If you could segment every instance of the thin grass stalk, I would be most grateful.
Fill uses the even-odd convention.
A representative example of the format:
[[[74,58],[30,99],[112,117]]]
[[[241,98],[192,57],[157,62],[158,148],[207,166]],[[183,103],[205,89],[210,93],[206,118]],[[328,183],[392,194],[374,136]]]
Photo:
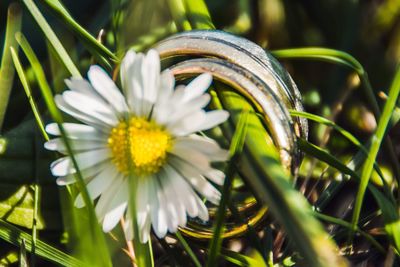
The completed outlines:
[[[93,204],[88,193],[81,173],[65,130],[63,126],[63,121],[62,116],[55,103],[50,87],[47,82],[45,75],[40,63],[25,37],[21,33],[17,33],[16,38],[31,65],[34,72],[44,99],[50,113],[53,119],[57,124],[66,147],[67,152],[76,171],[76,175],[75,175],[78,188],[81,194],[85,204],[89,218],[89,222],[92,227],[91,235],[95,244],[96,244],[98,251],[102,251],[99,254],[99,258],[104,265],[105,266],[111,266],[111,259],[107,249],[107,247],[104,236],[97,221]]]
[[[187,31],[192,30],[192,28],[187,16],[187,9],[186,11],[184,0],[167,0],[167,1],[171,15],[175,23],[176,27],[179,31]]]
[[[241,172],[246,173],[246,181],[255,195],[266,204],[271,212],[283,227],[285,232],[296,247],[306,263],[310,266],[348,266],[347,261],[337,254],[337,247],[324,230],[321,224],[312,214],[311,208],[304,196],[299,193],[292,185],[292,179],[287,170],[285,170],[280,161],[279,153],[251,105],[238,95],[232,92],[224,90],[218,95],[224,109],[232,111],[231,116],[240,110],[247,109],[250,111],[248,135],[241,159]]]
[[[298,140],[299,149],[303,151],[305,153],[327,164],[331,167],[332,167],[341,172],[342,175],[346,175],[350,176],[358,181],[360,181],[360,177],[356,171],[354,170],[353,166],[348,166],[344,164],[338,159],[322,148],[311,143],[304,139],[300,138]],[[394,201],[391,202],[394,203]]]
[[[363,67],[354,57],[347,53],[342,51],[331,49],[316,47],[309,47],[305,48],[299,48],[285,49],[272,51],[272,54],[278,58],[283,59],[308,59],[328,62],[347,66],[356,71],[363,85],[364,92],[376,119],[379,120],[381,114],[380,109],[366,71]],[[390,139],[386,138],[384,144],[386,150],[389,158],[393,166],[398,181],[400,184],[400,165],[394,151],[393,145]]]
[[[20,245],[19,262],[19,267],[28,267],[28,262],[27,258],[26,249],[25,241],[26,240],[22,239],[21,246]]]
[[[38,220],[38,214],[41,202],[42,190],[40,189],[42,189],[39,183],[39,173],[37,167],[39,164],[38,160],[40,155],[39,156],[38,145],[38,135],[37,131],[35,131],[34,140],[35,141],[34,148],[35,152],[34,173],[34,181],[32,187],[34,191],[34,205],[33,209],[32,228],[32,248],[31,252],[30,265],[35,267],[36,263],[36,249],[38,234],[37,224]],[[42,143],[40,139],[40,141],[40,146]]]
[[[14,36],[16,32],[20,31],[21,27],[22,15],[22,11],[19,4],[15,3],[11,3],[8,9],[6,32],[3,51],[0,68],[0,132],[1,134],[4,121],[5,115],[9,100],[9,98],[12,88],[15,71],[10,52],[9,48],[13,46],[14,47],[18,48],[18,45],[16,41]]]
[[[363,201],[366,189],[367,189],[372,172],[375,160],[377,156],[383,139],[387,130],[394,108],[395,108],[400,91],[400,67],[398,67],[394,78],[389,90],[388,98],[384,106],[383,111],[376,130],[371,139],[371,144],[368,156],[364,164],[361,175],[361,179],[357,195],[352,218],[352,230],[349,235],[352,236],[357,226],[361,211]]]
[[[361,142],[352,134],[341,127],[334,122],[330,120],[320,116],[306,112],[294,110],[289,110],[290,115],[292,116],[296,116],[306,118],[333,128],[337,131],[344,137],[361,150],[367,154],[368,152],[367,148],[363,146]]]
[[[193,251],[190,247],[186,240],[184,238],[178,230],[175,234],[179,241],[183,247],[184,249],[192,260],[194,265],[197,267],[202,267],[201,263],[200,262]]]
[[[318,212],[314,212],[314,216],[329,223],[335,224],[339,225],[348,229],[352,229],[352,224],[344,220],[337,218],[324,214]],[[382,253],[384,254],[386,253],[386,249],[382,247],[382,245],[374,239],[371,235],[357,227],[356,232],[360,234],[362,236],[368,241],[377,249]]]
[[[44,140],[48,141],[49,137],[45,130],[45,126],[42,118],[40,114],[37,106],[34,100],[31,92],[32,92],[27,79],[24,71],[18,56],[15,49],[12,46],[10,49],[14,65],[20,80],[28,99],[30,105],[34,115],[36,122],[37,125],[44,139]]]
[[[133,241],[135,254],[136,265],[139,267],[154,267],[154,262],[151,241],[150,237],[149,240],[146,244],[142,244],[140,240],[140,231],[138,225],[137,219],[136,200],[138,179],[135,175],[129,175],[129,189],[134,190],[132,194],[130,194],[129,200],[128,211],[131,214],[134,237]],[[130,166],[131,171],[130,172],[131,174],[133,173],[132,166]]]
[[[36,254],[54,263],[64,266],[78,267],[85,266],[83,262],[63,252],[56,248],[49,245],[41,240],[37,239],[36,248]],[[15,246],[20,246],[25,239],[25,246],[27,251],[31,251],[32,247],[32,242],[31,244],[32,237],[31,235],[21,230],[17,227],[1,219],[0,220],[0,238],[5,241]]]
[[[209,12],[206,3],[202,0],[190,1],[192,0],[184,0],[185,8],[187,11],[187,15],[193,29],[215,29],[215,27],[213,23]]]
[[[139,52],[143,51],[154,44],[158,41],[178,31],[175,23],[171,22],[166,25],[165,26],[156,28],[151,30],[148,34],[142,35],[130,46],[130,48],[137,52]]]
[[[65,66],[72,76],[78,78],[82,78],[82,77],[78,69],[75,65],[65,49],[56,35],[49,25],[44,17],[33,1],[34,0],[22,0],[37,23],[41,29],[43,33],[54,49]]]
[[[334,122],[323,117],[313,114],[301,111],[291,110],[289,112],[292,116],[296,116],[306,118],[308,119],[333,128],[334,129],[338,132],[345,138],[358,148],[360,152],[362,152],[367,158],[368,154],[368,150],[366,146],[362,145],[362,144],[355,136],[338,125]],[[385,181],[381,170],[379,166],[375,161],[374,165],[374,169],[375,168],[383,183],[385,183]]]
[[[78,23],[76,22],[65,8],[60,1],[56,0],[41,0],[41,2],[53,12],[57,15],[57,18],[61,19],[65,25],[67,25],[79,38],[83,40],[83,42],[87,43],[88,47],[98,53],[97,57],[104,57],[117,63],[119,60],[115,55],[115,54],[111,51],[88,32]]]
[[[387,191],[388,197],[382,193],[372,184],[367,183],[367,187],[372,194],[382,213],[385,224],[384,228],[391,242],[393,242],[396,253],[400,255],[400,218],[396,206],[396,202],[390,192]],[[359,164],[360,159],[356,158],[359,153],[356,156],[347,166],[322,149],[316,146],[311,144],[304,140],[299,140],[299,148],[306,153],[335,168],[345,174],[349,175],[359,181],[361,180],[360,176],[354,171]],[[337,191],[339,190],[342,184],[339,183],[335,185]],[[349,236],[348,244],[350,244],[352,240],[352,236]],[[335,194],[332,191],[329,195]],[[350,228],[350,231],[356,232]],[[320,204],[317,206],[321,206],[321,202]]]
[[[358,177],[357,173],[353,170],[349,168],[345,165],[339,160],[320,147],[313,144],[304,139],[300,138],[299,137],[298,142],[299,148],[304,152],[316,158],[320,159],[324,162],[325,162],[330,166],[338,170],[342,173],[346,175],[348,175],[354,178]]]
[[[208,259],[206,266],[212,267],[217,265],[218,256],[220,253],[222,242],[222,236],[224,229],[224,224],[226,213],[226,208],[227,208],[231,193],[232,181],[233,178],[236,173],[236,164],[238,163],[238,159],[243,150],[243,148],[247,132],[248,112],[243,112],[240,116],[238,122],[237,127],[233,136],[232,141],[229,152],[230,156],[230,161],[227,168],[226,173],[224,184],[222,189],[221,198],[218,209],[214,225],[213,237],[210,242],[209,247]]]

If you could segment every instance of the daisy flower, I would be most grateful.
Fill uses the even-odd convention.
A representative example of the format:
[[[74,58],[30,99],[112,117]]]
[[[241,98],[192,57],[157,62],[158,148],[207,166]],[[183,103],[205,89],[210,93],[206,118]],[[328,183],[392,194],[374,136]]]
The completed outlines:
[[[125,234],[128,241],[133,238],[132,219],[128,210],[129,194],[136,194],[136,208],[140,239],[144,243],[148,241],[151,227],[160,239],[168,232],[175,232],[179,226],[185,226],[188,216],[208,220],[208,211],[201,197],[215,204],[219,203],[220,193],[208,180],[222,186],[225,177],[224,173],[212,167],[210,162],[227,160],[228,154],[213,140],[196,133],[214,127],[228,119],[228,112],[223,110],[206,111],[202,109],[210,102],[210,95],[205,93],[212,81],[212,76],[207,73],[198,76],[186,86],[176,86],[174,77],[170,70],[160,71],[160,59],[156,50],[150,50],[146,55],[129,51],[121,62],[120,75],[122,93],[107,73],[98,66],[91,66],[88,72],[88,80],[72,78],[65,81],[69,89],[55,97],[56,105],[63,111],[83,123],[63,123],[91,199],[96,200],[95,211],[104,231],[108,232],[114,228],[123,217],[125,221]],[[75,182],[74,169],[62,138],[58,137],[45,143],[45,148],[67,155],[51,163],[52,174],[57,177],[57,185],[67,185]],[[46,126],[46,132],[59,137],[61,132],[54,122]],[[84,207],[83,196],[78,195],[75,201],[75,207]],[[137,188],[130,188],[128,182],[130,178],[137,179]]]

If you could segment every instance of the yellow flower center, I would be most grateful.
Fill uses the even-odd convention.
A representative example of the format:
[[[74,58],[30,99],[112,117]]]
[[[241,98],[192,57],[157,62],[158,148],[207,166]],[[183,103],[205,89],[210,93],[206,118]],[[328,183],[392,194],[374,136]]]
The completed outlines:
[[[139,117],[131,117],[128,122],[121,122],[111,130],[108,140],[108,145],[112,152],[113,161],[119,171],[127,175],[131,169],[136,175],[143,176],[153,174],[159,171],[166,161],[167,153],[172,147],[172,139],[170,134],[164,129],[155,123]]]

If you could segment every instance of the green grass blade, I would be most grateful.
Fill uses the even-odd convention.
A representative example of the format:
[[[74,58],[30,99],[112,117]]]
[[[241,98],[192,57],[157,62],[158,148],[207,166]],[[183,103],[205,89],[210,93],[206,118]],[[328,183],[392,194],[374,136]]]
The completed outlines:
[[[329,166],[333,167],[338,170],[344,174],[352,176],[354,178],[358,177],[357,173],[356,173],[351,169],[349,168],[325,150],[299,137],[298,142],[299,148],[304,152],[328,164]]]
[[[341,219],[326,215],[318,212],[314,212],[314,215],[318,218],[332,224],[336,224],[351,230],[352,225],[348,222]],[[371,235],[366,232],[361,230],[362,229],[357,228],[356,231],[372,244],[376,248],[382,253],[386,253],[386,249],[382,247],[382,245],[374,239]]]
[[[364,92],[377,121],[380,118],[381,114],[379,106],[373,89],[369,80],[368,75],[361,64],[352,56],[345,52],[337,50],[318,47],[308,47],[306,48],[298,48],[278,50],[272,51],[272,54],[278,58],[283,59],[306,59],[330,62],[332,63],[339,64],[352,68],[358,75],[363,85]],[[388,154],[388,156],[393,166],[398,182],[400,182],[400,165],[398,160],[392,143],[390,139],[386,138],[384,144]]]
[[[376,188],[371,184],[367,184],[368,188],[372,194],[382,213],[385,221],[385,229],[390,239],[393,243],[398,253],[400,252],[400,217],[395,206],[396,202],[390,194],[390,191],[386,191],[389,195],[389,199]],[[349,167],[343,164],[338,160],[322,149],[316,146],[311,144],[304,140],[300,140],[299,145],[300,149],[306,153],[326,163],[332,167],[336,168],[344,174],[350,175],[358,181],[362,181],[360,177],[352,168],[357,166],[358,164],[351,163],[352,167]],[[356,225],[354,229],[353,223],[347,223],[346,225],[342,225],[344,226],[354,233],[354,232],[359,230],[358,225]],[[368,237],[363,234],[372,244],[377,245],[370,239],[373,237]],[[317,217],[322,217],[318,215]]]
[[[43,121],[36,104],[33,98],[29,84],[22,66],[20,62],[19,58],[14,48],[12,46],[10,49],[14,65],[22,85],[24,89],[35,118],[36,122],[43,137],[47,142],[49,139],[49,137],[45,130],[45,126]]]
[[[26,240],[22,239],[21,246],[20,245],[19,262],[19,267],[28,267],[28,262],[27,258],[26,249],[25,241]],[[34,266],[33,264],[32,266]]]
[[[65,266],[77,267],[84,266],[84,263],[73,257],[57,249],[38,239],[36,245],[36,254],[41,257],[50,261],[56,263],[60,265]],[[23,239],[25,242],[27,251],[31,251],[32,247],[32,242],[31,244],[32,237],[31,235],[23,231],[11,224],[1,219],[0,220],[0,238],[5,241],[13,245],[20,247]]]
[[[189,1],[191,0],[184,0],[186,11],[187,9],[187,15],[191,24],[193,29],[215,29],[215,27],[213,23],[206,4],[203,0]]]
[[[336,123],[323,117],[313,114],[301,111],[291,110],[289,111],[292,116],[297,116],[301,117],[306,118],[333,128],[337,131],[344,137],[357,147],[365,156],[366,158],[368,155],[368,149],[363,145],[361,143],[356,137],[349,132],[344,129],[336,124]],[[375,169],[382,181],[383,185],[387,186],[387,185],[382,172],[378,164],[375,161],[374,166]],[[388,192],[390,192],[390,189],[387,189]]]
[[[53,119],[57,124],[60,130],[64,142],[67,149],[67,152],[71,159],[73,165],[76,170],[76,178],[78,189],[82,195],[89,220],[89,222],[92,227],[91,236],[94,244],[96,244],[96,251],[98,255],[94,260],[101,262],[105,266],[111,266],[111,259],[107,247],[104,236],[97,221],[93,205],[88,193],[76,160],[70,144],[65,130],[62,124],[63,121],[62,116],[55,103],[50,87],[47,82],[43,69],[35,54],[27,41],[23,35],[19,33],[16,36],[17,40],[28,59],[34,72],[44,99],[50,113]]]
[[[138,267],[154,267],[154,262],[151,243],[151,239],[145,244],[141,244],[139,236],[140,236],[140,232],[137,221],[136,200],[136,193],[138,181],[137,177],[133,175],[129,175],[129,185],[133,193],[130,194],[129,201],[128,210],[131,214],[132,221],[134,234],[133,244],[134,244],[135,257],[136,263]],[[133,173],[132,169],[129,173]]]
[[[36,172],[35,177],[35,183],[33,184],[34,194],[34,205],[33,209],[34,211],[33,215],[32,228],[32,249],[31,254],[32,252],[31,259],[31,266],[35,266],[35,260],[37,242],[38,234],[37,226],[38,216],[38,211],[40,206],[41,198],[41,192],[42,192],[40,184],[39,186],[38,176]]]
[[[224,224],[226,212],[231,193],[232,180],[236,172],[236,165],[239,157],[242,152],[247,132],[248,127],[247,123],[248,119],[248,112],[244,112],[240,114],[235,132],[233,136],[229,152],[230,152],[230,157],[231,159],[229,163],[226,171],[226,175],[222,191],[221,198],[217,212],[216,218],[214,224],[213,238],[211,240],[209,245],[209,249],[208,258],[206,266],[211,267],[216,266],[222,243],[222,236],[224,229]]]
[[[4,121],[7,106],[8,106],[9,97],[11,92],[15,71],[12,61],[9,47],[18,47],[17,43],[14,36],[16,32],[20,31],[21,27],[22,15],[22,11],[19,4],[14,3],[9,6],[7,19],[6,32],[3,51],[0,68],[0,132],[1,132]]]
[[[132,49],[137,52],[141,52],[148,48],[154,44],[158,41],[176,32],[177,32],[177,28],[174,22],[172,22],[165,25],[165,26],[153,29],[147,34],[141,36],[131,45],[131,49]]]
[[[383,217],[385,222],[385,227],[384,225],[385,230],[393,244],[395,249],[398,256],[400,256],[400,217],[397,209],[395,205],[384,196],[380,191],[373,187],[369,186],[369,189],[373,195],[382,212]]]
[[[252,267],[261,267],[265,266],[265,262],[260,262],[248,256],[241,254],[237,252],[224,249],[222,249],[221,252],[221,257],[222,257],[229,262],[237,266],[247,267],[251,266]]]
[[[317,47],[309,47],[305,48],[299,48],[285,49],[272,51],[273,55],[280,59],[308,59],[313,60],[324,61],[332,63],[339,64],[349,67],[355,71],[359,76],[364,85],[365,93],[367,97],[373,111],[376,117],[379,118],[380,114],[380,110],[375,96],[367,74],[363,67],[354,57],[347,53],[342,51],[332,49]]]
[[[389,95],[384,107],[382,115],[378,123],[376,131],[373,135],[371,139],[371,144],[368,156],[364,164],[361,175],[361,179],[356,199],[352,220],[353,229],[356,229],[361,211],[362,205],[364,198],[365,192],[369,183],[369,180],[371,176],[375,160],[379,151],[381,144],[386,132],[391,116],[396,105],[397,100],[400,92],[400,67],[398,67],[396,74],[389,90]]]
[[[83,42],[87,44],[89,50],[94,51],[97,58],[103,57],[114,62],[118,62],[118,58],[105,46],[101,43],[81,26],[76,22],[65,8],[60,1],[56,0],[41,0],[41,2],[57,15],[57,18],[61,19],[65,25],[67,25]]]
[[[244,153],[241,158],[240,171],[246,174],[246,180],[248,184],[256,194],[260,200],[267,204],[272,213],[284,228],[288,236],[305,260],[308,266],[347,266],[347,262],[337,254],[337,248],[323,228],[319,221],[313,216],[311,208],[304,196],[293,187],[291,177],[281,164],[279,154],[260,120],[249,103],[235,93],[227,91],[220,92],[219,98],[225,109],[230,111],[233,119],[241,110],[249,110],[249,124]]]
[[[293,110],[289,110],[291,116],[297,116],[309,119],[324,125],[332,127],[353,144],[359,148],[361,150],[366,153],[368,153],[367,149],[363,146],[361,142],[353,135],[352,134],[341,127],[334,122],[330,120],[320,116],[313,114],[301,111]]]
[[[56,35],[49,25],[44,17],[33,1],[34,0],[23,0],[24,3],[33,17],[36,21],[45,36],[58,54],[59,57],[73,77],[81,78],[82,77],[78,69],[75,65],[65,49]]]
[[[184,0],[167,0],[167,1],[171,15],[175,23],[176,27],[179,31],[188,31],[192,29],[191,25],[187,17],[187,12],[185,6]]]
[[[189,256],[192,260],[194,264],[196,267],[200,267],[202,266],[200,262],[193,251],[192,250],[187,242],[178,230],[175,234],[181,244]]]
[[[358,74],[363,75],[365,72],[362,66],[354,57],[347,53],[342,51],[332,49],[317,47],[308,47],[304,48],[296,48],[277,50],[272,51],[272,54],[276,57],[282,59],[289,58],[294,59],[292,58],[303,59],[311,59],[324,60],[330,62],[339,63],[347,66],[355,70]]]

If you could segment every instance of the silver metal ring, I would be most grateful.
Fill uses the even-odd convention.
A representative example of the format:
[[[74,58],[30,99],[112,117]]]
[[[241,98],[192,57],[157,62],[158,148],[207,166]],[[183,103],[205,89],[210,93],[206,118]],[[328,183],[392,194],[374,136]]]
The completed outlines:
[[[198,30],[176,34],[158,43],[154,47],[159,53],[164,65],[167,64],[178,80],[196,76],[201,73],[208,72],[212,74],[214,79],[227,85],[251,102],[258,112],[262,114],[272,138],[279,150],[282,164],[296,176],[302,156],[296,145],[296,137],[308,138],[308,127],[307,120],[300,118],[291,119],[288,109],[303,110],[300,93],[289,74],[272,56],[257,45],[248,40],[220,31]],[[224,237],[233,237],[243,234],[247,229],[247,225],[257,225],[264,217],[267,211],[264,206],[255,210],[256,201],[243,210],[248,222],[244,224],[235,224],[224,233]],[[194,220],[186,227],[181,229],[182,232],[197,239],[207,239],[212,238],[212,229],[210,224],[202,224]],[[251,215],[247,213],[252,210]]]

